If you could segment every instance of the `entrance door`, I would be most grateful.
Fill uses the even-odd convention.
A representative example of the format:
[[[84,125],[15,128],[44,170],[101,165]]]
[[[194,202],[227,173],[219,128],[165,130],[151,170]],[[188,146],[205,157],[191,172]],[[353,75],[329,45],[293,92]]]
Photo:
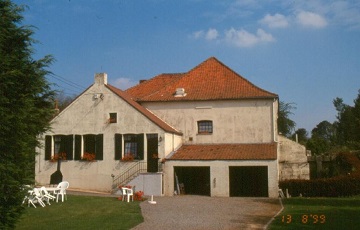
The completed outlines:
[[[230,196],[235,197],[268,197],[268,170],[267,166],[240,166],[242,167],[234,166],[230,166],[229,168]]]
[[[178,179],[179,184],[183,185],[181,189],[184,194],[199,195],[211,196],[210,195],[210,167],[206,166],[201,166],[203,167],[174,167],[174,172]],[[175,183],[174,186],[176,189],[177,185]],[[173,182],[176,183],[176,179]]]
[[[147,172],[158,172],[158,156],[157,158],[158,152],[158,135],[156,134],[147,134]]]

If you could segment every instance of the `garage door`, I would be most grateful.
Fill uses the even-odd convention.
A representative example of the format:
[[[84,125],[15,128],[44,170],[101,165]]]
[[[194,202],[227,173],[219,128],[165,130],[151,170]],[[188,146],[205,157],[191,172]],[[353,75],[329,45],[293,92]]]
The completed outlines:
[[[210,196],[210,167],[182,167],[178,166],[180,167],[174,167],[174,177],[178,176],[176,181],[176,177],[174,181],[174,187],[176,191],[177,185],[177,181],[181,185],[182,183],[183,187],[181,190],[182,190],[183,194],[200,195]]]
[[[267,166],[229,166],[229,172],[230,196],[235,197],[268,197],[268,171]]]

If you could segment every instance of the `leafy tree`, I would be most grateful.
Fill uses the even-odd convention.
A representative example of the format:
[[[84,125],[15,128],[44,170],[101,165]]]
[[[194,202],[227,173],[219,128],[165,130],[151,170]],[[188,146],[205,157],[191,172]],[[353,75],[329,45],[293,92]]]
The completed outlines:
[[[298,143],[299,143],[303,145],[306,145],[306,143],[308,140],[308,133],[305,128],[301,128],[297,130],[296,130],[294,134],[293,134],[291,138],[292,140],[296,140],[296,134],[297,136]]]
[[[33,33],[32,27],[22,26],[21,23],[23,18],[21,14],[25,8],[12,3],[10,0],[0,0],[0,120],[0,205],[0,229],[13,229],[24,208],[21,205],[25,191],[22,190],[23,185],[34,183],[34,173],[35,149],[39,143],[36,136],[48,129],[48,122],[51,118],[53,113],[53,97],[54,93],[51,88],[45,77],[49,72],[46,68],[50,65],[53,60],[51,56],[47,56],[39,60],[34,60],[32,57],[34,50],[32,46],[35,42],[31,37]]]
[[[279,132],[288,137],[292,134],[291,133],[295,130],[296,123],[289,118],[289,116],[293,114],[292,111],[292,110],[296,109],[295,104],[293,103],[287,103],[280,101],[279,103],[278,122],[278,128]]]
[[[312,135],[306,145],[307,149],[311,150],[312,153],[316,155],[318,154],[322,154],[330,151],[331,149],[335,144],[335,126],[329,122],[325,120],[325,121],[320,122],[311,132]]]
[[[329,144],[326,140],[315,137],[314,138],[312,137],[307,141],[306,146],[307,149],[310,150],[313,155],[318,155],[323,154],[329,151],[330,147],[329,148]]]
[[[333,142],[334,142],[335,132],[336,131],[334,125],[329,122],[325,120],[325,121],[320,122],[312,131],[312,137],[316,137],[327,141],[329,144]]]
[[[338,145],[346,146],[353,149],[359,149],[360,147],[360,91],[359,89],[357,98],[354,101],[354,106],[344,104],[342,99],[338,98],[334,99],[333,103],[338,113],[337,116],[337,120],[334,124],[336,128],[336,141]]]

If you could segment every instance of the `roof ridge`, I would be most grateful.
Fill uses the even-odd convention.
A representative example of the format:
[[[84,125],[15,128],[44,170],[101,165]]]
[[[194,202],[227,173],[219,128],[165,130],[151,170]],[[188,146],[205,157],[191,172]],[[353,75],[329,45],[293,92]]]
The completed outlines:
[[[215,61],[224,67],[228,70],[235,74],[235,75],[239,77],[254,87],[264,92],[275,95],[277,96],[277,95],[271,92],[261,88],[257,86],[244,77],[240,74],[233,70],[228,66],[219,60],[215,57],[212,56],[196,66],[186,73],[190,73],[190,72],[195,70],[200,67],[200,66],[205,64],[207,62],[213,60]]]
[[[149,102],[162,101],[193,101],[216,100],[227,100],[250,99],[270,99],[278,98],[278,95],[257,86],[241,75],[230,68],[215,57],[210,57],[187,72],[183,73],[161,74],[154,77],[146,82],[137,85],[127,91],[137,102],[145,101]],[[174,97],[174,94],[177,88],[184,88],[188,95],[184,97]]]

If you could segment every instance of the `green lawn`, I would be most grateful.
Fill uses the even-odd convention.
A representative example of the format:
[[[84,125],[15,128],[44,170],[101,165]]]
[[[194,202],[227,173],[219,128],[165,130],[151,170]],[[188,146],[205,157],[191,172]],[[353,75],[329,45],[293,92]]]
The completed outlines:
[[[29,230],[34,229],[38,230],[45,229],[50,229],[54,230],[59,229],[129,229],[143,222],[143,218],[141,214],[140,203],[139,201],[129,202],[129,203],[120,201],[115,198],[108,197],[82,196],[68,195],[67,201],[57,203],[52,201],[50,206],[46,205],[43,209],[40,205],[35,208],[31,206],[26,208],[25,212],[21,219],[17,225],[16,230],[24,229]]]
[[[269,227],[270,230],[277,229],[344,229],[360,229],[360,197],[347,198],[297,198],[283,199],[284,209],[271,224]]]

